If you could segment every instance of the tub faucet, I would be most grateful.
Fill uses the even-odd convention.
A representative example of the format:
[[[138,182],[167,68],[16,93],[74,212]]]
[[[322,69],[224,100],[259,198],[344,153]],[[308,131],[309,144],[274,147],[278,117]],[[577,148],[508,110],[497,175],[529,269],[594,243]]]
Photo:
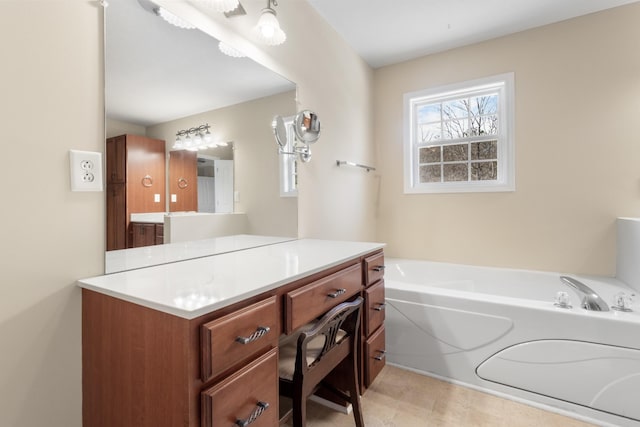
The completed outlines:
[[[560,276],[560,280],[571,287],[583,296],[581,307],[587,310],[598,311],[609,311],[609,307],[599,295],[589,287],[583,283],[569,276]]]

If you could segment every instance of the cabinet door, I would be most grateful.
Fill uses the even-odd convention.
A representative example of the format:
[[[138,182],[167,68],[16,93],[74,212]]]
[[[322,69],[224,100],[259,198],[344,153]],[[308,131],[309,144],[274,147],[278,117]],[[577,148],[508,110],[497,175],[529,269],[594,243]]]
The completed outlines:
[[[165,141],[127,134],[127,196],[128,213],[164,212],[166,210],[165,203]]]
[[[124,184],[126,181],[126,138],[125,135],[114,137],[106,139],[106,178],[107,184],[112,183],[117,183]]]
[[[130,246],[131,248],[155,245],[156,235],[155,224],[151,223],[139,223],[132,222],[130,225],[130,233],[131,237]]]
[[[172,151],[169,155],[169,193],[170,195],[169,208],[170,212],[191,211],[198,211],[198,192],[197,161],[197,152],[182,150],[177,151]]]

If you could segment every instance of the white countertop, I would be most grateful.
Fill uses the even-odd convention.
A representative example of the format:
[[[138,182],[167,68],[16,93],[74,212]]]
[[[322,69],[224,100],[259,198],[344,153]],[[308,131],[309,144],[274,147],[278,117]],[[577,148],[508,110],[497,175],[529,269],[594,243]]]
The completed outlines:
[[[191,241],[110,251],[105,252],[105,273],[108,274],[169,263],[225,253],[294,240],[294,238],[269,236],[249,235],[243,234]]]
[[[301,239],[195,259],[79,280],[79,286],[88,289],[181,317],[191,319],[264,292],[384,247],[382,243],[333,241],[308,239]]]
[[[164,221],[165,212],[154,212],[152,213],[134,213],[130,214],[130,222],[149,223],[163,223]]]

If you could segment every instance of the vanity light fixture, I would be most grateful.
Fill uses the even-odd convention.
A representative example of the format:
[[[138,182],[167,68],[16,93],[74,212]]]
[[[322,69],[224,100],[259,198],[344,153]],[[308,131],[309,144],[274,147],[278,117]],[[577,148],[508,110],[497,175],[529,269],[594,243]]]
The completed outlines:
[[[262,10],[261,15],[254,29],[255,36],[263,43],[271,46],[275,46],[284,43],[286,39],[286,35],[281,28],[276,16],[276,12],[274,7],[278,6],[277,0],[267,0],[267,7]]]
[[[195,29],[196,27],[188,22],[165,9],[161,7],[156,7],[153,11],[167,22],[177,27],[184,29]]]
[[[192,151],[203,150],[207,148],[212,148],[221,144],[213,142],[213,137],[209,130],[211,126],[207,124],[179,131],[176,134],[176,139],[172,148],[174,150],[180,150],[184,149]]]

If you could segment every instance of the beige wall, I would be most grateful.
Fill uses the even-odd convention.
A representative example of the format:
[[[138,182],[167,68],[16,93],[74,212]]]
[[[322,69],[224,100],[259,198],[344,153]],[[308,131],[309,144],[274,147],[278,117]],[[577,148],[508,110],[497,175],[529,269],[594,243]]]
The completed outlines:
[[[280,198],[279,191],[279,168],[277,146],[270,126],[274,115],[279,114],[285,116],[294,114],[296,108],[295,101],[295,92],[291,91],[180,119],[147,128],[147,136],[165,140],[169,153],[177,131],[208,123],[212,125],[211,133],[222,141],[233,141],[234,149],[234,187],[240,196],[235,205],[235,212],[246,212],[249,227],[248,233],[255,234],[296,237],[298,233],[297,212],[297,198]]]
[[[277,8],[278,18],[288,37],[284,45],[273,47],[262,47],[254,45],[238,34],[248,35],[265,5],[264,0],[247,0],[242,3],[247,12],[246,16],[227,19],[221,14],[213,14],[209,17],[195,12],[189,5],[167,0],[158,0],[158,3],[187,18],[213,36],[229,43],[242,50],[258,62],[277,72],[298,85],[297,101],[298,109],[312,109],[318,113],[322,123],[322,134],[318,142],[312,146],[313,160],[300,168],[300,191],[298,199],[299,236],[351,240],[371,240],[375,238],[377,184],[379,180],[375,174],[357,170],[336,167],[336,159],[376,165],[372,129],[372,94],[373,72],[322,19],[306,1],[282,1]]]
[[[0,425],[10,427],[81,426],[81,317],[80,290],[74,285],[77,278],[101,274],[104,270],[104,193],[70,192],[68,150],[103,151],[104,135],[102,85],[102,11],[95,1],[40,1],[0,0],[0,51],[3,57],[0,72],[0,116],[2,120],[2,155],[0,159],[0,180],[5,183],[0,220],[3,228],[0,249]]]
[[[142,135],[146,135],[146,127],[144,126],[122,121],[107,118],[105,128],[105,137],[109,138],[125,134]]]
[[[640,3],[631,5],[376,70],[375,77],[375,136],[382,177],[380,214],[377,239],[388,243],[387,253],[393,256],[473,264],[612,275],[615,269],[615,216],[637,216],[640,212],[640,144],[637,126],[640,109],[640,57],[637,46],[640,39]],[[403,195],[402,175],[402,99],[404,93],[434,86],[515,71],[516,121],[516,193]]]

